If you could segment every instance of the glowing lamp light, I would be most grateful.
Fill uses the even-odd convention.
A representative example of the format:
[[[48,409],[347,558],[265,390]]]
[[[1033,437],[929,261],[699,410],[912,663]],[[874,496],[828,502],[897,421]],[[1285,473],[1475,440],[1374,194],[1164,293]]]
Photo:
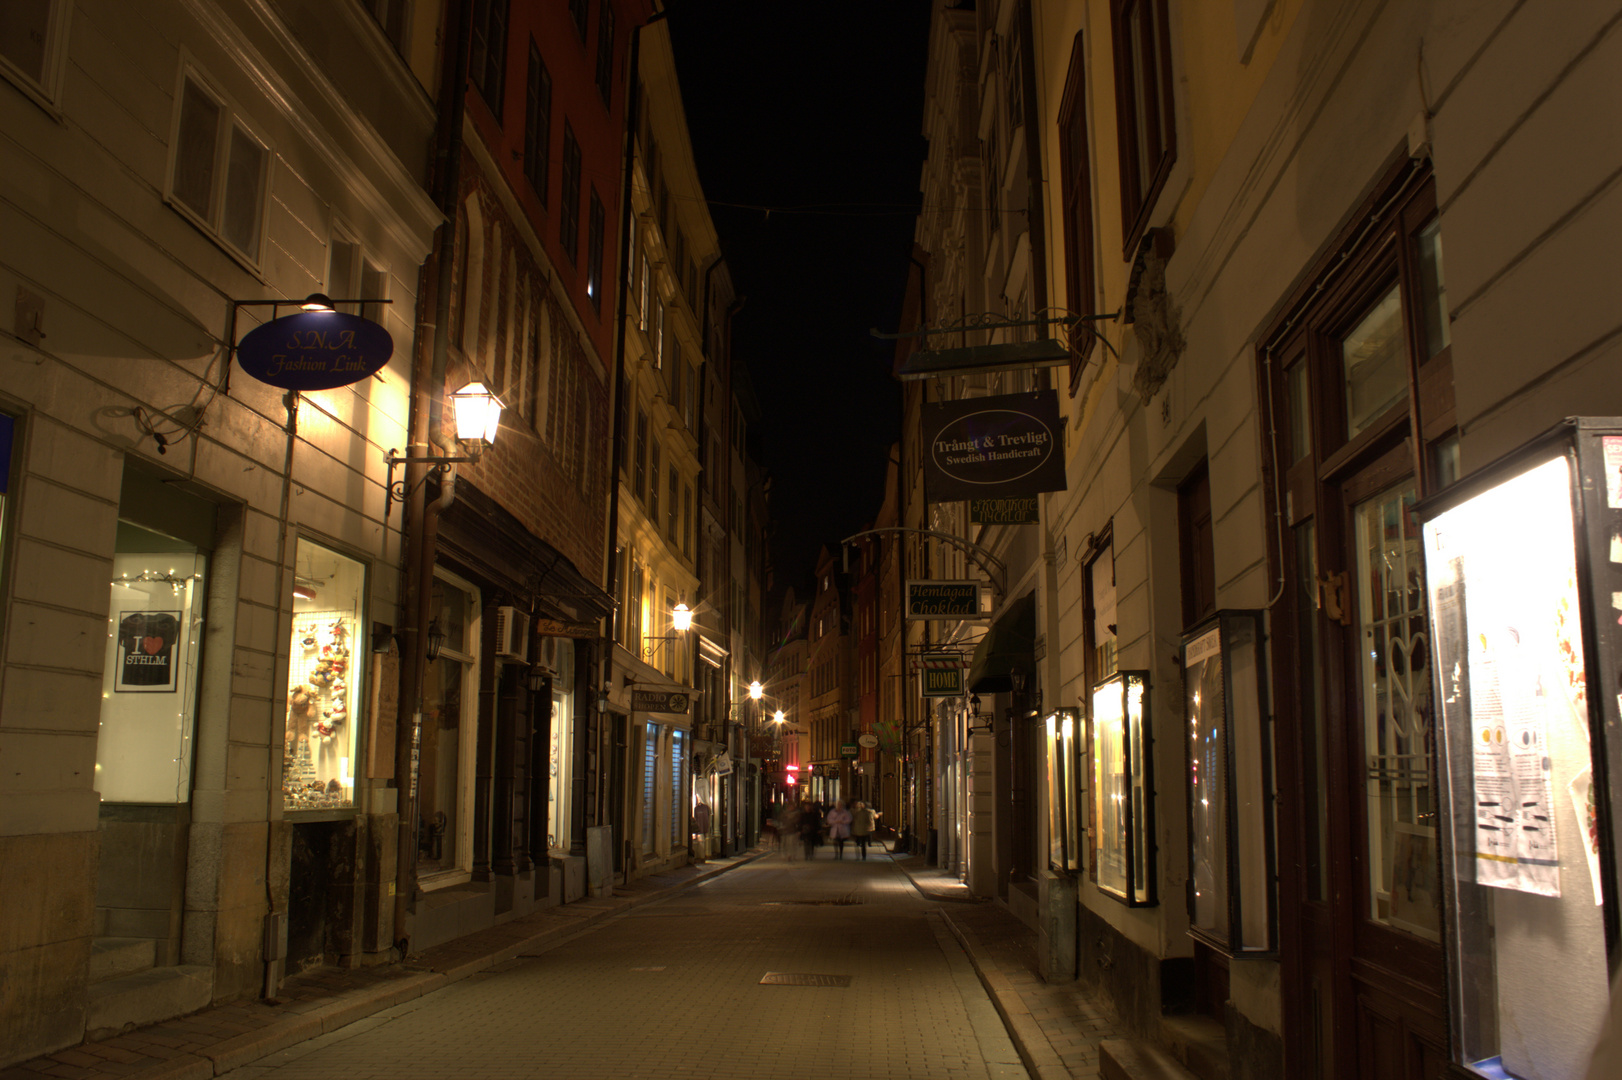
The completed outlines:
[[[486,446],[493,445],[504,407],[500,399],[479,382],[473,382],[452,393],[451,400],[454,408],[457,438],[464,441],[481,443]]]
[[[773,721],[778,724],[782,724],[786,719],[784,711],[781,709],[777,709],[774,714]]]
[[[334,312],[335,308],[333,301],[326,295],[318,292],[310,294],[300,305],[301,309],[306,312]]]
[[[753,700],[759,701],[763,696],[763,685],[758,681],[752,681],[749,685],[749,697]]]
[[[685,603],[679,603],[672,612],[672,625],[674,630],[678,632],[686,632],[692,627],[693,613]]]

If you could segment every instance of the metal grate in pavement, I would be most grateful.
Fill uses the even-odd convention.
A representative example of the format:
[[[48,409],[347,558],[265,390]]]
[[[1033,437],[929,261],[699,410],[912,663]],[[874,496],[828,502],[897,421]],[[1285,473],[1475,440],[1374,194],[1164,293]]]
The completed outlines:
[[[850,987],[853,976],[846,975],[802,973],[768,972],[759,981],[759,985],[784,985],[801,986]]]

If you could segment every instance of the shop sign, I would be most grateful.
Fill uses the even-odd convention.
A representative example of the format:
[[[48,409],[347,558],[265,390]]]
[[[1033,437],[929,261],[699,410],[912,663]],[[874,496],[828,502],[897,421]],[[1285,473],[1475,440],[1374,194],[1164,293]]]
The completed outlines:
[[[844,743],[841,747],[841,756],[848,758],[854,758],[859,754],[859,749],[857,743]]]
[[[1007,498],[982,498],[969,500],[969,519],[971,524],[1030,524],[1039,522],[1037,499],[1035,495],[1027,497]]]
[[[733,771],[733,761],[729,752],[723,751],[711,763],[710,771],[717,776],[723,776],[730,775]]]
[[[973,619],[983,617],[981,610],[981,582],[972,580],[931,581],[925,580],[909,580],[906,584],[906,617],[910,619]]]
[[[689,695],[684,691],[651,690],[633,689],[631,707],[633,711],[686,714],[689,708]]]
[[[959,667],[945,669],[925,668],[921,673],[922,697],[955,697],[963,695],[963,670]]]
[[[257,380],[286,390],[307,391],[331,389],[352,384],[379,372],[393,355],[394,345],[391,335],[377,323],[359,316],[333,311],[298,312],[264,323],[245,335],[237,345],[236,359],[244,371]]]
[[[924,457],[926,495],[929,502],[1030,497],[1042,492],[1066,489],[1062,444],[1062,431],[1056,391],[1049,391],[929,403],[923,406],[923,425],[927,448]]]
[[[869,749],[876,748],[879,744],[879,740],[876,735],[870,733],[859,736],[858,742],[861,747]]]
[[[597,627],[595,623],[574,622],[546,619],[537,619],[534,624],[537,635],[544,636],[575,638],[593,638],[597,636]]]

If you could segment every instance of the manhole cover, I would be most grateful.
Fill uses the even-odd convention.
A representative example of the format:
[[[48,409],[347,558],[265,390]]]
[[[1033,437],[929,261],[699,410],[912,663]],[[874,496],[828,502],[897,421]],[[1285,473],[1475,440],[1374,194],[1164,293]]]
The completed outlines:
[[[853,976],[826,974],[768,972],[760,980],[761,985],[823,986],[830,987],[849,987]]]

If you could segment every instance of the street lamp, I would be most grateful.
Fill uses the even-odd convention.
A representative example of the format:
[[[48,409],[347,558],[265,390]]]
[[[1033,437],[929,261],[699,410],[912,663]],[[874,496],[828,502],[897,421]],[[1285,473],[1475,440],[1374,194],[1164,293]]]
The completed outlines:
[[[449,395],[453,407],[457,439],[465,452],[460,455],[403,455],[391,448],[386,455],[388,474],[386,489],[385,522],[394,501],[404,501],[406,494],[406,480],[393,480],[395,466],[409,464],[430,464],[427,476],[443,476],[454,463],[477,463],[484,451],[493,445],[505,406],[498,397],[476,380]],[[318,295],[313,295],[308,302],[318,301]]]
[[[750,682],[748,690],[749,696],[753,701],[759,701],[763,695],[763,686],[758,680]]]
[[[663,635],[644,635],[643,659],[651,662],[659,648],[658,644],[645,644],[649,642],[663,643],[671,641],[691,630],[694,612],[683,602],[676,605],[671,612],[672,633]]]

